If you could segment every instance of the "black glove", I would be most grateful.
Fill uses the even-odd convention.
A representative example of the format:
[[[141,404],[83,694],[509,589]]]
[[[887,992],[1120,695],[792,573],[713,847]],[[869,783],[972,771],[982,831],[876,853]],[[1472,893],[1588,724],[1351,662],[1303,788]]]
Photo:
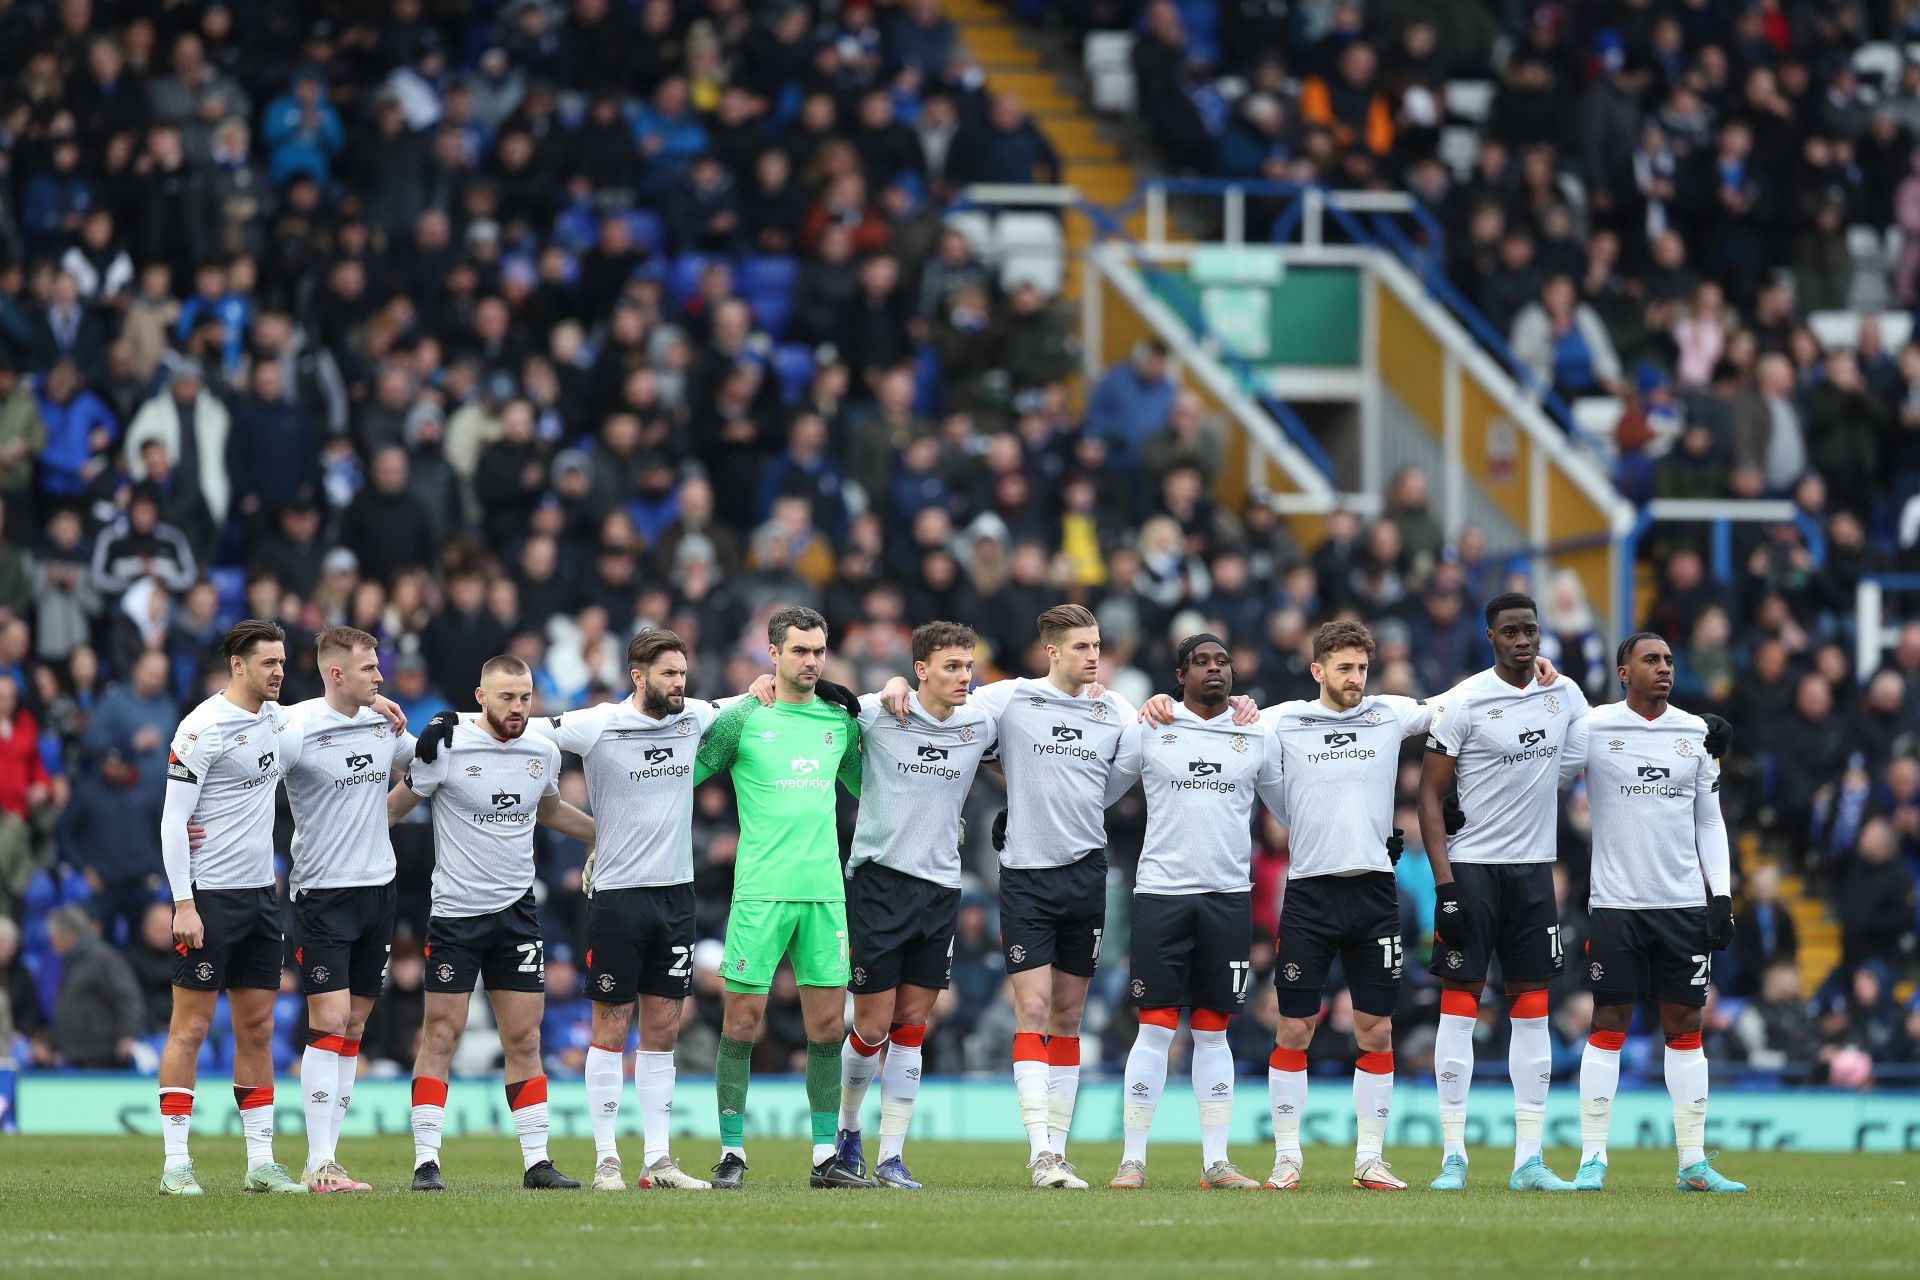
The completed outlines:
[[[1731,944],[1735,935],[1735,922],[1731,897],[1718,894],[1711,899],[1708,908],[1708,940],[1713,951],[1725,951]]]
[[[1463,952],[1470,949],[1471,917],[1456,880],[1435,886],[1434,934],[1436,953],[1443,949]]]
[[[1447,835],[1452,836],[1462,830],[1466,822],[1466,817],[1459,805],[1457,793],[1450,793],[1443,799],[1443,824]]]
[[[1708,754],[1716,759],[1724,757],[1730,749],[1734,730],[1729,722],[1716,714],[1706,713],[1701,716],[1707,727],[1704,746]]]
[[[857,720],[860,713],[859,697],[846,686],[821,678],[816,681],[815,690],[816,695],[828,702],[840,707]]]
[[[452,710],[444,710],[435,715],[418,735],[415,752],[416,758],[430,764],[435,761],[442,747],[450,744],[456,727],[459,723],[459,714]]]
[[[1394,827],[1386,841],[1386,849],[1391,863],[1397,865],[1404,851],[1405,843],[1402,828]]]
[[[991,827],[991,841],[995,852],[1004,850],[1006,842],[1006,829],[1007,813],[1003,809],[996,816]]]

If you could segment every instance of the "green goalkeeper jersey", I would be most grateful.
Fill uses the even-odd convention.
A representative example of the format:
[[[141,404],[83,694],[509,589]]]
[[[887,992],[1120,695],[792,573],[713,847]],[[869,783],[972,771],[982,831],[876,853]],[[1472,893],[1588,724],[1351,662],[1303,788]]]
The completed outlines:
[[[845,897],[836,818],[836,778],[858,797],[860,777],[860,738],[857,723],[840,707],[817,697],[804,704],[779,702],[767,707],[750,697],[735,703],[705,731],[697,756],[696,783],[717,772],[731,772],[742,831],[735,866],[733,900],[840,901]]]

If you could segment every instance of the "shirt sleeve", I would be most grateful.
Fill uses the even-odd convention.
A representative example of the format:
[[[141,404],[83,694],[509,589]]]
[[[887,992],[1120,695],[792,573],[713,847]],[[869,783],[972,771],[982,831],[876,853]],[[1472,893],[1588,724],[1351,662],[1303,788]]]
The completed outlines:
[[[557,794],[561,768],[561,751],[557,745],[549,743],[549,748],[543,793],[543,797]]]
[[[404,771],[415,762],[417,748],[417,738],[412,733],[403,731],[396,737],[389,769]]]
[[[1434,706],[1424,701],[1397,695],[1388,695],[1382,698],[1400,723],[1403,738],[1413,738],[1429,732],[1434,718]]]
[[[1017,682],[1013,680],[1002,680],[974,689],[969,696],[969,704],[978,708],[997,723],[1000,717],[1011,702]]]
[[[1128,721],[1118,737],[1115,756],[1111,765],[1102,806],[1110,806],[1123,796],[1141,776],[1143,765],[1143,731],[1148,727],[1136,721]]]
[[[1710,896],[1730,896],[1730,845],[1720,806],[1720,766],[1706,755],[1702,747],[1696,775],[1695,801],[1696,848]]]
[[[1255,783],[1257,792],[1264,805],[1282,826],[1291,826],[1284,783],[1283,750],[1277,733],[1268,729],[1265,745],[1265,757]]]
[[[449,742],[443,745],[431,762],[417,759],[412,763],[407,776],[407,784],[414,794],[422,798],[431,798],[446,781],[453,752],[453,744]]]
[[[1562,746],[1559,764],[1559,783],[1563,786],[1571,782],[1584,771],[1589,757],[1591,733],[1591,718],[1583,715],[1570,724],[1566,738]]]
[[[555,744],[560,750],[585,757],[598,740],[608,713],[601,707],[594,707],[553,716],[535,718],[529,722],[529,728]],[[611,707],[619,704],[604,704]]]
[[[306,724],[309,704],[304,702],[291,707],[282,707],[275,728],[275,748],[279,765],[283,776],[298,766],[304,755]]]
[[[704,730],[696,755],[695,786],[712,775],[730,770],[737,755],[740,737],[748,720],[760,705],[756,699],[742,698],[734,702]]]
[[[838,780],[857,800],[861,793],[862,771],[862,752],[863,736],[859,721],[851,716],[846,716],[848,740],[843,747],[837,772]]]
[[[191,850],[187,829],[200,795],[206,771],[219,755],[220,735],[218,729],[191,730],[184,721],[177,731],[170,747],[161,829],[162,860],[172,899],[177,902],[192,897]]]
[[[1432,712],[1426,750],[1456,757],[1461,753],[1468,740],[1471,720],[1469,700],[1464,694],[1452,693],[1442,701],[1431,704]]]

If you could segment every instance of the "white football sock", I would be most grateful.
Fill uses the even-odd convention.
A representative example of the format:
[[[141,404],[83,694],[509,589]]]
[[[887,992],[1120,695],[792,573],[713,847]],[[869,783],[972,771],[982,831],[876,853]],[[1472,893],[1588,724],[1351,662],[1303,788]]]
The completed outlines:
[[[164,1172],[178,1164],[189,1161],[189,1140],[194,1089],[164,1087],[159,1090],[162,1124]]]
[[[1017,1033],[1015,1039],[1014,1076],[1023,1126],[1028,1134],[1030,1146],[1030,1161],[1049,1151],[1049,1101],[1048,1097],[1049,1069],[1041,1037],[1034,1033]],[[1036,1052],[1041,1056],[1030,1056]]]
[[[1608,1160],[1607,1150],[1612,1108],[1619,1081],[1621,1050],[1600,1047],[1590,1038],[1584,1047],[1579,1078],[1581,1109],[1582,1164],[1596,1158],[1604,1165]]]
[[[1300,1140],[1301,1121],[1308,1090],[1308,1079],[1306,1070],[1281,1070],[1270,1065],[1268,1073],[1270,1107],[1272,1115],[1276,1157],[1289,1156],[1298,1161],[1302,1159]]]
[[[616,1131],[623,1083],[623,1053],[592,1043],[586,1053],[584,1076],[590,1123],[596,1149],[596,1163],[610,1159],[618,1159]]]
[[[1444,1156],[1466,1157],[1464,1135],[1474,1062],[1474,1034],[1477,1018],[1443,1013],[1440,1017],[1435,1046],[1435,1068]]]
[[[1141,1023],[1125,1064],[1123,1101],[1124,1149],[1123,1160],[1145,1161],[1150,1128],[1155,1111],[1163,1093],[1168,1070],[1168,1056],[1175,1034],[1175,1029],[1152,1023]]]
[[[304,1114],[309,1148],[305,1168],[309,1173],[334,1158],[334,1125],[339,1109],[336,1091],[338,1086],[340,1054],[332,1048],[321,1048],[319,1043],[308,1044],[302,1056],[300,1070]],[[340,1037],[326,1036],[323,1041],[339,1043]]]
[[[329,1134],[329,1149],[333,1158],[338,1159],[338,1146],[357,1078],[360,1043],[359,1038],[345,1041],[345,1047],[339,1052],[335,1085],[336,1106]]]
[[[1080,1076],[1079,1037],[1054,1036],[1049,1039],[1050,1062],[1047,1082],[1049,1148],[1063,1161],[1067,1159],[1067,1145]],[[1062,1052],[1069,1053],[1073,1060],[1069,1063],[1051,1062],[1052,1057]]]
[[[1388,1123],[1394,1080],[1391,1052],[1385,1051],[1376,1055],[1362,1054],[1353,1075],[1353,1102],[1356,1119],[1357,1138],[1355,1159],[1356,1167],[1368,1160],[1382,1156],[1384,1133]],[[1364,1070],[1360,1064],[1374,1058],[1384,1058],[1385,1071]]]
[[[413,1104],[411,1108],[411,1126],[415,1148],[414,1168],[430,1162],[439,1163],[445,1120],[446,1082],[420,1076],[413,1081]]]
[[[1709,1086],[1709,1071],[1703,1048],[1676,1049],[1670,1042],[1665,1051],[1664,1074],[1672,1105],[1679,1168],[1685,1168],[1704,1159],[1704,1138]]]
[[[1227,1147],[1235,1079],[1233,1059],[1225,1030],[1192,1030],[1191,1078],[1198,1106],[1203,1152],[1203,1170],[1227,1158]]]
[[[670,1153],[670,1135],[676,1072],[673,1051],[640,1051],[635,1058],[635,1085],[640,1103],[644,1136],[643,1163],[647,1168]]]
[[[902,1155],[911,1117],[921,1082],[923,1055],[922,1039],[926,1029],[922,1025],[895,1029],[880,1077],[881,1095],[879,1164]],[[905,1043],[902,1036],[913,1042]]]
[[[236,1085],[236,1095],[246,1095],[240,1106],[240,1114],[247,1155],[248,1172],[274,1162],[273,1151],[274,1125],[273,1086],[245,1087]]]
[[[527,1168],[548,1159],[549,1117],[547,1099],[547,1078],[541,1075],[508,1087],[510,1108],[523,1156],[523,1167]]]
[[[1509,1069],[1514,1092],[1516,1142],[1513,1167],[1518,1168],[1529,1160],[1541,1155],[1544,1118],[1551,1067],[1551,1044],[1546,1017],[1510,1019]]]
[[[869,1089],[881,1066],[880,1054],[888,1042],[884,1034],[877,1043],[867,1043],[855,1029],[849,1031],[843,1043],[841,1069],[841,1099],[838,1125],[841,1130],[858,1131],[862,1128],[861,1112]]]

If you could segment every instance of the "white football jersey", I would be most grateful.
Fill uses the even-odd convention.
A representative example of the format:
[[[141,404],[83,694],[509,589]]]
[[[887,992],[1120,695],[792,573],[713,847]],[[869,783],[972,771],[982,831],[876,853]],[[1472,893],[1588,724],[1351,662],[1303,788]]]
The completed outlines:
[[[320,697],[290,707],[282,738],[287,742],[285,784],[295,824],[289,887],[294,896],[313,889],[384,885],[394,881],[396,866],[388,828],[386,802],[390,773],[412,763],[415,740],[411,734],[393,732],[385,719],[369,708],[357,708],[355,716],[344,716]]]
[[[1429,730],[1433,708],[1411,698],[1394,695],[1368,695],[1348,712],[1332,711],[1320,699],[1291,701],[1263,710],[1260,721],[1272,730],[1283,752],[1286,810],[1294,817],[1289,826],[1289,879],[1393,870],[1385,845],[1391,833],[1402,740]]]
[[[1546,687],[1535,681],[1517,689],[1490,669],[1466,679],[1434,702],[1428,749],[1455,757],[1460,805],[1467,818],[1463,830],[1447,838],[1446,849],[1449,862],[1488,864],[1552,863],[1555,859],[1560,755],[1572,726],[1590,711],[1580,687],[1562,676]]]
[[[527,734],[547,739],[583,759],[588,793],[599,836],[587,870],[587,891],[685,884],[693,880],[692,824],[695,756],[703,733],[718,715],[713,703],[686,698],[681,712],[659,720],[646,715],[631,698],[530,721]]]
[[[998,754],[1007,782],[1006,842],[1000,858],[1003,866],[1022,870],[1066,866],[1106,846],[1104,814],[1106,788],[1122,730],[1135,722],[1136,708],[1109,689],[1098,699],[1067,696],[1046,680],[1022,679],[999,681],[975,690],[968,701],[998,723]]]
[[[1286,817],[1281,747],[1264,724],[1235,725],[1229,710],[1204,719],[1177,701],[1169,725],[1134,722],[1124,732],[1108,789],[1108,801],[1119,799],[1136,777],[1142,781],[1147,807],[1147,828],[1134,887],[1137,893],[1172,895],[1245,891],[1251,884],[1252,814],[1258,798],[1284,822]]]
[[[1720,810],[1720,768],[1705,749],[1705,721],[1670,705],[1659,718],[1647,720],[1622,702],[1597,708],[1581,721],[1568,743],[1561,772],[1568,779],[1584,768],[1592,817],[1591,908],[1657,909],[1705,906],[1710,895],[1728,894],[1730,856],[1727,833]]]
[[[282,758],[284,742],[296,742],[298,735],[281,735],[289,713],[276,702],[264,702],[258,712],[248,713],[220,694],[205,699],[181,721],[171,742],[167,776],[172,781],[199,786],[190,821],[206,829],[204,844],[190,852],[191,884],[196,889],[244,889],[266,887],[275,883],[274,846],[275,792],[285,764]]]
[[[409,772],[408,784],[417,795],[431,799],[436,856],[431,885],[431,915],[439,917],[471,917],[500,911],[520,900],[532,886],[535,860],[534,833],[537,807],[545,796],[557,793],[560,751],[550,739],[526,734],[503,743],[478,726],[462,722],[431,764],[417,759]]]
[[[861,698],[861,794],[848,869],[869,861],[953,889],[961,886],[960,842],[963,807],[982,759],[999,739],[995,719],[969,701],[955,708],[944,722],[926,712],[916,693],[908,695],[909,723],[905,726],[884,709],[877,694]]]

